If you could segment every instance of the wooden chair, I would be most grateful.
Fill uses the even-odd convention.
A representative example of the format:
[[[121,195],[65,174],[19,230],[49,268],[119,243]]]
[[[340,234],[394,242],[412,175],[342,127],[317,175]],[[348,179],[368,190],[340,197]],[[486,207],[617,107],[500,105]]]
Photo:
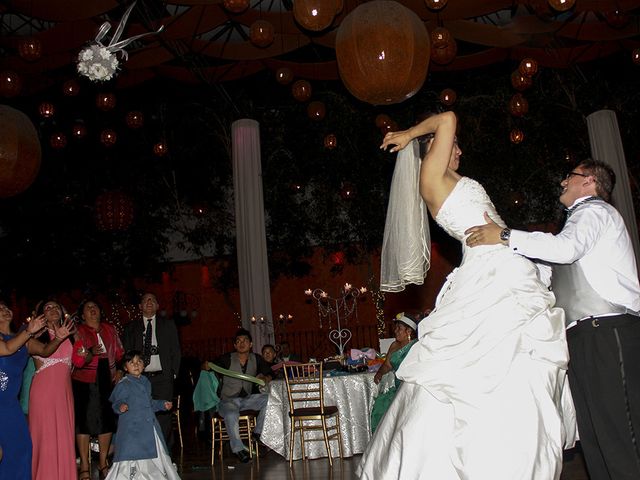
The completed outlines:
[[[339,412],[337,406],[324,406],[323,377],[322,363],[306,363],[308,364],[285,365],[285,378],[289,401],[289,415],[291,423],[289,453],[290,468],[293,462],[293,449],[296,432],[300,431],[300,441],[303,461],[306,459],[305,442],[318,441],[324,441],[328,456],[330,465],[332,465],[332,458],[330,446],[330,441],[334,440],[338,442],[340,458],[343,458],[343,447],[340,427]],[[322,437],[314,436],[305,439],[305,432],[322,431]],[[334,418],[335,422],[331,425],[327,425],[327,418]]]
[[[181,423],[181,395],[178,395],[175,402],[174,409],[172,412],[172,423],[174,428],[177,428],[180,447],[182,449],[184,448],[183,443],[183,439]]]
[[[257,442],[253,437],[253,431],[256,425],[256,418],[259,412],[251,410],[240,411],[239,418],[239,423],[240,439],[248,441],[249,450],[249,454],[251,458],[258,454],[258,449]],[[221,462],[223,454],[223,442],[229,439],[224,420],[218,413],[214,413],[211,419],[212,440],[211,453],[211,465],[213,466],[215,462],[215,448],[217,442],[218,450]]]

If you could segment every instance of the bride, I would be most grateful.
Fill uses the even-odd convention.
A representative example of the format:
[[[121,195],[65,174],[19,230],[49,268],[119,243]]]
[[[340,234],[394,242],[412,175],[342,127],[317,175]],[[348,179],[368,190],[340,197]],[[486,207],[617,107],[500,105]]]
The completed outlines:
[[[568,359],[562,309],[553,308],[555,299],[543,281],[536,265],[501,245],[468,248],[465,244],[465,229],[484,222],[484,211],[498,224],[503,224],[482,185],[457,173],[461,151],[457,144],[455,114],[447,112],[430,117],[408,130],[387,133],[380,148],[399,153],[393,187],[409,192],[417,187],[431,215],[448,233],[463,244],[462,264],[449,275],[436,300],[436,308],[419,326],[418,339],[396,373],[404,382],[367,448],[357,472],[361,479],[430,479],[437,480],[460,479],[482,480],[559,479],[562,466],[562,450],[566,437],[560,412],[560,403]],[[408,248],[395,246],[387,231],[394,231],[388,220],[395,209],[390,205],[384,242],[381,286],[391,291],[403,290],[405,282],[422,283],[429,257],[423,241],[407,241],[419,260],[401,258]],[[414,185],[396,185],[397,178],[412,178],[398,173],[415,168]],[[421,163],[417,152],[417,137],[427,138],[427,153]],[[418,215],[418,234],[424,236],[426,215]],[[413,225],[398,225],[396,238],[403,242],[401,231],[412,231]],[[408,210],[405,204],[397,210]]]

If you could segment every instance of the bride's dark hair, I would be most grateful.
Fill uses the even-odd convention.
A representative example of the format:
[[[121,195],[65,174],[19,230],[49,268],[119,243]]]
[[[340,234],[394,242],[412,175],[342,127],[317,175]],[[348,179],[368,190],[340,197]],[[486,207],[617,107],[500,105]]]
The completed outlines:
[[[435,134],[433,133],[429,133],[416,138],[419,144],[420,154],[420,158],[424,158],[427,152],[427,147],[430,141],[434,138]],[[433,111],[429,111],[421,113],[417,117],[416,125],[427,119],[437,114],[437,112]]]

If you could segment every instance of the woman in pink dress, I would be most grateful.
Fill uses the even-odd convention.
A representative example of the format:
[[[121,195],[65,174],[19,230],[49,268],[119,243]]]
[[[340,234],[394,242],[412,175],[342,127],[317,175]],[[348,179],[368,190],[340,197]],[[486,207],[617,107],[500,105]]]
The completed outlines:
[[[66,338],[53,354],[45,358],[31,352],[35,361],[36,369],[31,386],[29,401],[29,428],[33,444],[32,473],[34,480],[72,480],[77,478],[77,472],[74,437],[75,430],[73,397],[71,386],[71,372],[72,338]],[[61,328],[72,329],[72,320],[65,320],[61,305],[53,300],[39,303],[36,314],[44,314],[47,328],[37,340],[46,344],[59,340],[55,333]]]

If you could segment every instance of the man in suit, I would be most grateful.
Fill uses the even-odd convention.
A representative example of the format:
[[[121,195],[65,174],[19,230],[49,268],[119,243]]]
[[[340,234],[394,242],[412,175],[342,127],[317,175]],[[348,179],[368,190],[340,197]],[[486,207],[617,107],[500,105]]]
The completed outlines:
[[[638,444],[640,433],[640,287],[632,243],[624,222],[618,211],[608,203],[615,184],[615,176],[611,168],[602,162],[587,160],[580,164],[562,180],[560,201],[567,209],[567,221],[558,235],[504,229],[489,219],[487,225],[467,229],[469,246],[502,243],[518,254],[551,263],[553,267],[552,288],[559,306],[565,310],[570,358],[569,381],[574,400],[581,443],[591,480],[628,480],[640,478],[640,448]]]
[[[143,352],[145,363],[144,375],[149,379],[152,387],[152,398],[159,400],[173,400],[174,392],[174,382],[179,372],[181,357],[181,352],[177,330],[173,320],[156,316],[159,305],[155,294],[148,292],[142,296],[140,307],[142,316],[125,326],[122,339],[125,351],[136,350]],[[157,418],[168,446],[171,448],[172,430],[171,411],[156,412]]]

